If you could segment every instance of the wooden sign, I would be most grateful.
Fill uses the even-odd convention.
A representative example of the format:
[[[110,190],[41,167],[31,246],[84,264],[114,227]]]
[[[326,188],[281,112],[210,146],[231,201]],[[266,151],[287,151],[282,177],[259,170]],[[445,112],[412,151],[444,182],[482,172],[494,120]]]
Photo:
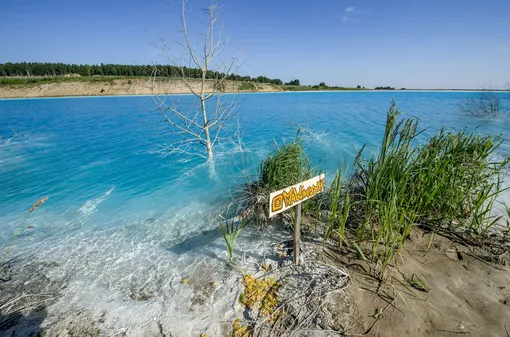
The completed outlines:
[[[325,180],[325,174],[323,174],[294,185],[275,192],[270,193],[269,217],[272,217],[316,195],[324,190]]]
[[[270,193],[269,218],[284,211],[292,207],[295,207],[295,212],[294,235],[293,246],[294,264],[297,265],[299,261],[300,237],[301,209],[301,203],[306,200],[316,195],[324,190],[325,180],[325,173],[305,181],[283,189],[272,193]]]

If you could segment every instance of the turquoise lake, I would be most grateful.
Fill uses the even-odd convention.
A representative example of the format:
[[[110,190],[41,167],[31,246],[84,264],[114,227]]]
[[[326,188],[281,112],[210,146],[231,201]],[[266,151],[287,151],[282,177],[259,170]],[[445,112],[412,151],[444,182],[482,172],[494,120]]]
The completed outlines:
[[[71,273],[74,280],[88,285],[85,293],[115,294],[135,285],[140,287],[163,278],[175,287],[182,275],[198,264],[207,265],[213,270],[224,263],[226,252],[218,228],[218,216],[229,200],[229,192],[238,190],[246,178],[256,174],[258,165],[272,148],[274,141],[292,140],[299,127],[308,154],[313,163],[326,173],[326,181],[336,169],[350,166],[358,149],[367,144],[367,154],[374,150],[381,140],[387,111],[393,98],[404,116],[417,116],[424,131],[421,141],[443,126],[449,130],[470,129],[482,133],[503,133],[505,139],[510,129],[510,117],[482,118],[463,114],[458,104],[478,94],[473,92],[324,92],[240,94],[237,114],[242,132],[243,145],[228,151],[216,148],[214,170],[199,157],[166,156],[156,151],[159,145],[172,140],[158,132],[161,120],[150,97],[108,97],[0,100],[0,247],[6,246],[31,205],[45,195],[50,199],[30,217],[26,225],[35,226],[32,230],[24,229],[11,252],[11,256],[20,259],[25,256],[57,262],[60,266],[55,273]],[[244,234],[240,249],[254,255],[260,254],[256,237],[261,234],[255,231]],[[167,100],[187,108],[192,101],[191,96],[169,96]],[[498,156],[510,155],[510,138],[498,150]],[[165,294],[165,283],[157,283],[160,294]]]
[[[510,118],[483,119],[463,114],[458,106],[466,99],[477,94],[470,92],[314,92],[308,93],[240,94],[237,114],[241,127],[243,144],[242,151],[223,152],[219,147],[215,156],[215,175],[211,176],[209,169],[202,158],[166,156],[156,152],[158,145],[171,142],[157,131],[162,119],[153,112],[155,107],[150,97],[109,97],[0,100],[0,134],[4,140],[0,147],[0,242],[5,243],[14,227],[30,206],[41,197],[47,195],[51,198],[30,220],[39,225],[39,235],[50,237],[76,225],[78,230],[141,224],[147,219],[168,221],[168,231],[173,232],[177,241],[180,236],[217,226],[195,216],[219,211],[213,206],[222,207],[222,198],[240,186],[247,176],[253,176],[260,162],[273,147],[273,140],[280,142],[293,139],[298,128],[303,128],[302,134],[308,154],[315,165],[330,174],[336,169],[350,166],[358,148],[367,143],[367,155],[381,140],[386,114],[393,98],[405,116],[417,117],[427,136],[444,126],[448,129],[476,128],[481,133],[504,133],[510,130]],[[188,108],[191,96],[170,96],[169,100]],[[500,149],[501,154],[510,154],[510,142],[506,142]],[[14,130],[19,136],[9,141]]]

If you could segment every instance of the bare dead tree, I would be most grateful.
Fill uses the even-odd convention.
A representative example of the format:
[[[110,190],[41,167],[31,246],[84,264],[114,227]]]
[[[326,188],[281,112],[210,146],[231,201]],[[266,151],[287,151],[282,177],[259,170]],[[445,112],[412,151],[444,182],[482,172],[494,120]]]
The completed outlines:
[[[240,133],[234,130],[238,123],[232,123],[236,111],[237,95],[225,95],[227,79],[239,65],[239,59],[237,55],[228,58],[228,60],[216,60],[230,38],[223,36],[221,21],[221,8],[212,0],[211,5],[203,10],[207,19],[204,23],[204,30],[195,32],[188,23],[187,15],[190,11],[187,6],[188,0],[183,0],[179,3],[182,27],[180,38],[169,41],[161,40],[157,47],[167,62],[178,69],[178,74],[174,74],[196,99],[197,104],[193,108],[185,109],[174,104],[168,104],[168,96],[155,94],[158,81],[156,66],[152,74],[152,98],[157,107],[157,111],[162,116],[165,123],[165,132],[173,140],[169,143],[161,145],[160,150],[166,154],[173,154],[198,155],[213,160],[213,149],[218,143],[231,140]],[[199,79],[191,78],[191,74],[197,74],[198,68]],[[198,44],[193,42],[198,39]]]
[[[479,92],[475,98],[470,98],[461,104],[461,110],[466,113],[472,115],[476,116],[491,117],[495,117],[502,113],[506,112],[507,110],[502,103],[503,99],[508,98],[508,92],[499,92],[492,90],[494,89],[484,89],[480,92]]]

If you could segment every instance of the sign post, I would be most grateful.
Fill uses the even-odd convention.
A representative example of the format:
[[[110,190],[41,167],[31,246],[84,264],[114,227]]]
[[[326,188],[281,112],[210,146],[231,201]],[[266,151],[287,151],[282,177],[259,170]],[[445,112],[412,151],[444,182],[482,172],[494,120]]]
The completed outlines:
[[[324,190],[325,178],[325,174],[322,174],[313,178],[275,192],[270,193],[269,208],[269,217],[272,217],[294,206],[295,211],[294,238],[293,247],[294,251],[294,265],[298,264],[300,241],[301,208],[302,202],[311,198]]]
[[[295,265],[299,265],[299,258],[300,238],[300,234],[301,212],[301,203],[300,203],[295,206],[295,214],[294,235],[294,239],[293,243],[294,255],[293,254],[294,259],[293,260]]]

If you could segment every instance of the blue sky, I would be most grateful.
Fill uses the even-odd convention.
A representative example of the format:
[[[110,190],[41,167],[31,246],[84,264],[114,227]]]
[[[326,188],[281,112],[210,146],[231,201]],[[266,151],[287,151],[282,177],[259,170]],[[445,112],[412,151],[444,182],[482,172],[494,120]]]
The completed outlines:
[[[298,78],[305,84],[317,84],[323,81],[331,85],[375,87],[386,85],[411,88],[462,88],[503,87],[510,84],[510,0],[385,0],[316,0],[312,1],[288,0],[217,0],[223,7],[224,30],[230,34],[229,48],[224,53],[225,58],[234,50],[242,49],[245,62],[237,72],[252,76],[264,75],[286,81]],[[0,62],[39,61],[43,62],[144,64],[153,62],[158,53],[149,43],[177,32],[179,23],[178,8],[162,0],[3,0],[0,6]],[[207,0],[188,0],[192,10],[198,10],[207,4]],[[190,22],[198,22],[200,12],[194,11],[190,18]]]

